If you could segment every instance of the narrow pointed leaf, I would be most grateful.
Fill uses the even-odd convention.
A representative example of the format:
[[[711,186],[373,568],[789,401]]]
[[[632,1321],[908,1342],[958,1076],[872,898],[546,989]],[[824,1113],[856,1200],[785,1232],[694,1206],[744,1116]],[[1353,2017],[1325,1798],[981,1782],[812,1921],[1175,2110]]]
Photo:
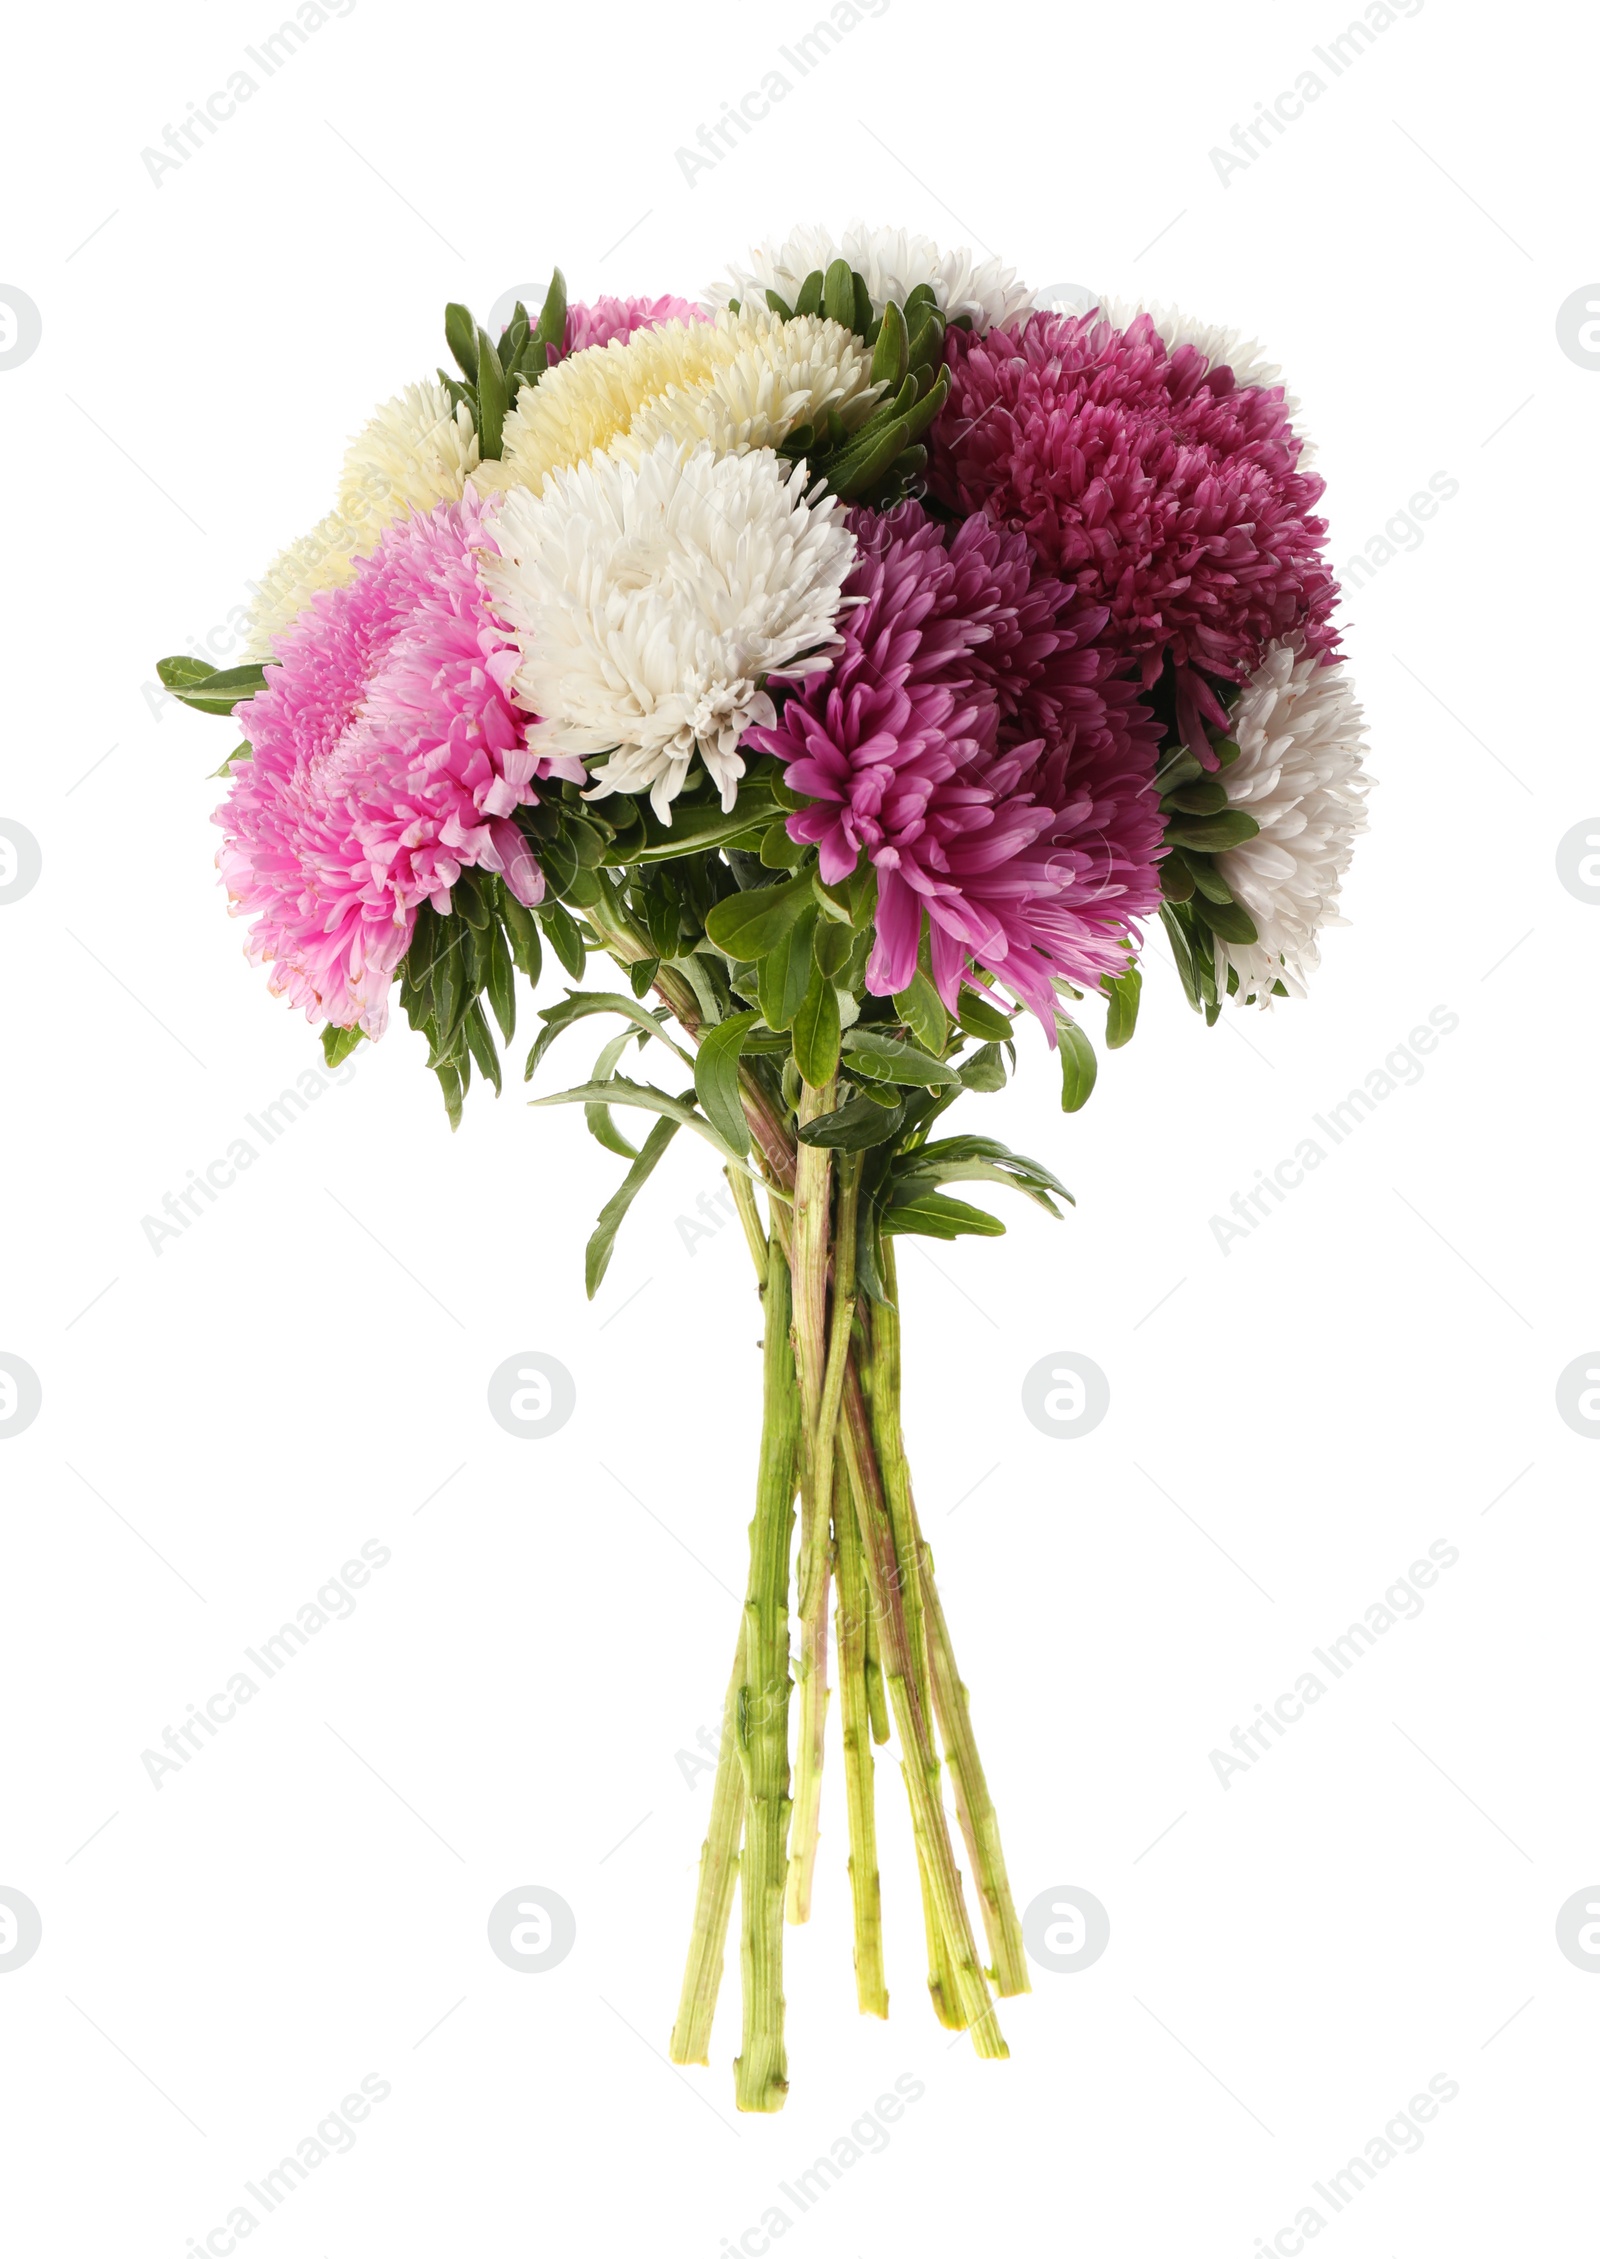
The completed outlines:
[[[1068,1113],[1077,1112],[1087,1101],[1097,1080],[1097,1059],[1091,1042],[1082,1027],[1059,1014],[1056,1023],[1062,1070],[1062,1111]]]
[[[714,906],[705,921],[708,938],[729,957],[741,961],[753,961],[763,956],[791,931],[803,911],[816,902],[808,875],[784,883],[728,896]]]
[[[735,1152],[743,1155],[749,1151],[750,1135],[739,1093],[739,1056],[746,1037],[759,1023],[758,1014],[738,1013],[729,1016],[702,1038],[694,1058],[695,1089],[703,1110]]]
[[[1107,997],[1107,1025],[1106,1040],[1108,1048],[1120,1048],[1131,1039],[1136,1026],[1142,981],[1139,967],[1132,966],[1115,980],[1103,980],[1102,988]]]
[[[636,1196],[654,1170],[680,1125],[672,1119],[660,1119],[649,1132],[620,1188],[600,1212],[597,1225],[585,1248],[585,1275],[587,1296],[592,1300],[608,1269],[618,1230]]]
[[[530,1052],[524,1078],[529,1080],[558,1036],[577,1023],[598,1014],[611,1013],[628,1020],[645,1036],[659,1038],[685,1065],[691,1064],[691,1055],[668,1036],[658,1016],[632,996],[620,992],[572,991],[561,1002],[542,1010],[539,1015],[544,1024]]]
[[[816,970],[793,1023],[793,1056],[803,1080],[816,1089],[827,1083],[837,1070],[840,1054],[840,1013],[838,995],[829,977]]]

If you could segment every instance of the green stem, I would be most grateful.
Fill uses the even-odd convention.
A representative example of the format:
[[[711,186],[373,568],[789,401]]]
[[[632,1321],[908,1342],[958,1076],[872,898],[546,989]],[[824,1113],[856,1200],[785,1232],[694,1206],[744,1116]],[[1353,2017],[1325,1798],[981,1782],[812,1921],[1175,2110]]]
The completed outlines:
[[[736,2103],[742,2110],[770,2112],[781,2109],[787,2089],[782,1979],[783,1917],[789,1813],[789,1575],[800,1407],[790,1340],[790,1272],[776,1234],[770,1244],[764,1300],[764,1414],[756,1509],[751,1525],[751,1559],[736,1726],[745,1787],[745,1838],[740,1874],[744,2039],[735,2067]]]
[[[742,1624],[734,1665],[725,1700],[718,1763],[714,1781],[711,1814],[702,1851],[690,1949],[668,2055],[676,2064],[706,2064],[724,1961],[726,1939],[739,1867],[739,1846],[744,1822],[745,1786],[737,1742],[738,1705],[745,1676],[744,1633]]]
[[[934,1713],[919,1561],[919,1546],[900,1416],[902,1345],[892,1238],[884,1237],[881,1256],[884,1297],[871,1311],[869,1346],[863,1381],[870,1416],[874,1447],[892,1531],[913,1674],[920,1711],[931,1736]],[[923,1905],[928,1957],[928,1986],[937,2016],[948,2029],[965,2028],[960,1989],[951,1960],[951,1945],[924,1872]]]
[[[789,1921],[800,1924],[808,1919],[818,1842],[828,1689],[828,1599],[830,1539],[835,1519],[836,1434],[855,1309],[855,1237],[860,1177],[860,1157],[852,1155],[841,1164],[837,1224],[833,1240],[833,1289],[826,1364],[806,1461],[811,1471],[808,1525],[803,1519],[800,1582],[802,1637],[800,1672],[801,1722],[798,1745],[787,1908]],[[797,1224],[801,1214],[806,1163],[802,1158],[796,1192]]]
[[[767,1238],[758,1209],[754,1184],[744,1171],[729,1166],[724,1171],[757,1273],[758,1280],[765,1281],[768,1256]]]
[[[792,1848],[787,1891],[787,1916],[792,1923],[807,1919],[820,1797],[820,1771],[827,1700],[827,1644],[826,1601],[829,1527],[825,1512],[819,1514],[820,1463],[818,1444],[827,1344],[827,1289],[832,1158],[830,1150],[797,1141],[795,1152],[791,1266],[794,1350],[803,1417],[800,1459],[801,1495],[798,1610],[803,1624],[796,1672],[801,1714],[795,1776],[795,1828],[802,1861],[797,1868]],[[798,1111],[798,1127],[834,1108],[834,1085],[819,1088],[802,1083]]]
[[[854,1928],[854,1960],[860,2013],[888,2017],[888,1995],[884,1971],[880,1887],[876,1837],[873,1743],[867,1681],[866,1634],[871,1618],[860,1532],[847,1482],[838,1482],[835,1510],[840,1702]]]
[[[924,1539],[918,1541],[930,1652],[934,1705],[955,1788],[958,1817],[978,1887],[997,1991],[1003,1997],[1030,1991],[1023,1940],[1001,1844],[998,1818],[988,1787],[971,1722],[967,1690],[959,1675],[945,1615],[935,1582],[932,1555]]]
[[[876,1619],[869,1610],[866,1627],[865,1648],[865,1666],[869,1714],[872,1740],[880,1746],[889,1742],[890,1724],[884,1685]]]
[[[841,1435],[861,1532],[868,1588],[879,1628],[884,1674],[899,1736],[915,1840],[930,1905],[942,1935],[942,1970],[935,1989],[935,2006],[942,2006],[937,1988],[948,1970],[950,2015],[971,2032],[979,2056],[1004,2057],[1008,2052],[977,1955],[940,1791],[940,1764],[932,1743],[931,1726],[919,1698],[903,1601],[904,1574],[895,1552],[893,1527],[873,1455],[871,1425],[853,1362],[846,1377]],[[910,1577],[916,1577],[916,1555],[909,1556]]]

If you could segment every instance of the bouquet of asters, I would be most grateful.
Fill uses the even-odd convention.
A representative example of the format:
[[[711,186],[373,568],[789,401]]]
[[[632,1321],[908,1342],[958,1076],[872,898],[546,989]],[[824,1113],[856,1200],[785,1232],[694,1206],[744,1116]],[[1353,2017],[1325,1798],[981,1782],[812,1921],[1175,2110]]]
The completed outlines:
[[[902,1442],[899,1238],[1000,1233],[973,1186],[1008,1186],[1054,1216],[1065,1190],[1048,1167],[946,1117],[959,1099],[1002,1090],[1027,1027],[1058,1055],[1064,1110],[1085,1104],[1097,1067],[1078,1008],[1098,995],[1110,1047],[1134,1032],[1142,924],[1157,917],[1198,1014],[1301,995],[1363,819],[1362,724],[1338,652],[1316,477],[1277,372],[1231,332],[1105,300],[1076,315],[1038,308],[1010,270],[902,233],[853,227],[838,240],[813,227],[754,254],[698,307],[672,297],[569,304],[561,275],[493,337],[457,304],[444,317],[453,368],[398,393],[349,447],[333,513],[273,564],[256,596],[252,663],[218,672],[187,656],[160,663],[174,697],[237,720],[218,863],[253,958],[316,1024],[329,1062],[384,1034],[395,993],[458,1124],[474,1070],[498,1092],[525,981],[552,955],[573,984],[541,1009],[527,1073],[580,1021],[613,1023],[589,1079],[534,1103],[582,1105],[594,1136],[627,1165],[586,1250],[592,1295],[629,1207],[680,1130],[704,1140],[727,1173],[764,1303],[763,1422],[749,1560],[672,2059],[704,2063],[736,1894],[743,2009],[736,2101],[769,2112],[785,2098],[783,1930],[811,1907],[830,1682],[838,1689],[859,2006],[885,2015],[873,1750],[896,1737],[916,1846],[934,2011],[988,2058],[1006,2053],[995,1999],[1029,1987],[1002,1843]]]

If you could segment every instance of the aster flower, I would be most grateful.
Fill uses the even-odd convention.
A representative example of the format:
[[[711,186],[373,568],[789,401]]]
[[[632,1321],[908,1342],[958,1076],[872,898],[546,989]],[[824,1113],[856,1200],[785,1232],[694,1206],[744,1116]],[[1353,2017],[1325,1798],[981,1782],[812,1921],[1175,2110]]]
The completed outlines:
[[[1215,939],[1217,985],[1222,993],[1230,967],[1238,977],[1238,1000],[1270,1007],[1275,982],[1297,997],[1305,995],[1304,975],[1319,964],[1318,933],[1326,925],[1343,923],[1336,910],[1343,874],[1351,861],[1355,836],[1366,828],[1363,718],[1342,663],[1326,664],[1289,641],[1273,644],[1232,710],[1230,721],[1240,757],[1220,774],[1230,805],[1242,808],[1259,823],[1258,835],[1216,857],[1221,874],[1258,929],[1254,945]]]
[[[1157,732],[1128,685],[1113,681],[1114,656],[1093,641],[1106,614],[1032,566],[1024,539],[975,518],[950,541],[913,501],[886,513],[850,512],[859,552],[841,616],[843,647],[829,672],[788,697],[777,725],[753,730],[750,742],[786,762],[787,783],[814,803],[788,819],[791,837],[818,845],[821,877],[833,884],[852,873],[864,853],[877,871],[876,940],[866,979],[873,993],[893,994],[911,981],[926,921],[934,983],[950,1007],[975,960],[1038,1013],[1053,1037],[1054,980],[1090,986],[1125,969],[1131,923],[1157,906],[1161,821],[1151,784]]]
[[[673,319],[566,358],[534,387],[523,389],[505,422],[500,461],[482,466],[473,481],[480,490],[542,489],[552,472],[629,444],[636,459],[665,437],[709,441],[719,453],[776,446],[799,424],[819,421],[833,408],[848,427],[866,416],[879,389],[870,380],[871,352],[854,333],[819,316],[786,323],[764,307],[750,307],[709,321]]]
[[[440,385],[432,381],[410,386],[382,406],[347,448],[335,508],[311,533],[295,541],[268,567],[252,601],[247,658],[266,659],[277,636],[297,618],[318,591],[348,583],[356,559],[374,551],[385,528],[411,511],[430,512],[439,502],[459,500],[478,457],[478,439],[467,407],[453,408]]]
[[[1026,534],[1038,558],[1108,610],[1107,636],[1138,664],[1147,688],[1172,661],[1182,733],[1208,768],[1216,765],[1201,724],[1227,722],[1208,677],[1245,682],[1271,639],[1298,631],[1310,652],[1329,651],[1337,640],[1328,620],[1338,591],[1321,553],[1325,524],[1311,514],[1323,482],[1300,468],[1301,444],[1288,422],[1281,393],[1237,384],[1230,367],[1211,367],[1199,349],[1185,342],[1169,352],[1149,315],[1141,313],[1124,333],[1099,317],[1037,314],[1017,329],[979,339],[952,329],[945,343],[953,391],[932,432],[931,487],[943,502],[965,513],[979,509]]]
[[[569,304],[563,351],[565,356],[616,340],[625,341],[640,329],[658,327],[670,320],[692,323],[707,319],[690,301],[669,294],[652,299],[633,297],[624,299],[606,295],[591,303]]]
[[[512,814],[537,798],[534,780],[549,773],[582,776],[582,765],[538,755],[524,743],[524,719],[507,692],[518,653],[488,605],[476,564],[492,543],[491,524],[474,497],[392,525],[371,557],[355,560],[348,585],[322,593],[277,642],[277,663],[240,717],[253,757],[235,767],[229,797],[215,817],[226,837],[217,861],[238,914],[254,918],[247,954],[273,968],[271,986],[311,1018],[382,1034],[389,986],[424,901],[445,912],[461,870],[477,865],[500,873],[520,901],[539,901],[544,881]]]
[[[635,464],[608,454],[553,473],[539,499],[520,489],[507,494],[495,526],[500,555],[484,559],[484,576],[521,652],[514,688],[524,704],[541,716],[528,733],[540,753],[609,756],[594,772],[597,794],[645,791],[664,822],[697,750],[729,808],[746,765],[737,747],[747,727],[776,719],[767,678],[801,679],[824,667],[855,546],[833,496],[807,503],[805,465],[786,466],[768,451],[718,457],[704,441],[692,449],[665,437]]]
[[[792,306],[805,278],[841,257],[863,278],[877,315],[891,302],[902,303],[919,284],[932,287],[937,305],[949,322],[965,317],[978,332],[1011,324],[1031,308],[1032,299],[1011,268],[994,259],[978,259],[965,246],[945,253],[928,237],[898,229],[872,228],[859,221],[851,223],[837,239],[821,225],[801,225],[781,244],[768,243],[751,249],[748,266],[730,268],[726,283],[711,286],[705,297],[708,307],[725,306],[730,297],[763,299],[769,287]]]

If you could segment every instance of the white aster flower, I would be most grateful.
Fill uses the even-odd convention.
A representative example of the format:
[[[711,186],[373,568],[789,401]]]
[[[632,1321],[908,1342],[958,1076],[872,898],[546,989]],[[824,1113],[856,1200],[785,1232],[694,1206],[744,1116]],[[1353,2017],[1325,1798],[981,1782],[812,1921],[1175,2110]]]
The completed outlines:
[[[727,282],[710,286],[704,303],[724,307],[730,297],[763,299],[769,287],[792,306],[806,276],[842,257],[862,276],[877,315],[891,302],[902,303],[915,286],[929,284],[947,321],[966,316],[978,332],[1005,325],[1032,308],[1032,295],[1018,280],[1013,269],[994,259],[978,259],[965,247],[944,253],[930,238],[903,230],[871,227],[860,221],[849,224],[837,239],[821,225],[800,225],[782,245],[770,243],[751,249],[749,266],[730,268]]]
[[[787,324],[763,305],[721,314],[713,322],[669,321],[570,356],[520,396],[504,427],[501,461],[481,466],[473,482],[483,492],[528,488],[538,495],[553,472],[606,451],[638,461],[662,438],[709,442],[718,454],[776,446],[799,424],[818,421],[831,407],[850,428],[864,418],[881,388],[870,381],[871,350],[851,331],[819,316]]]
[[[411,385],[381,408],[347,448],[335,508],[312,532],[290,545],[266,570],[251,607],[248,657],[263,659],[270,655],[274,638],[287,628],[318,592],[349,581],[357,558],[375,550],[386,527],[413,510],[423,514],[446,500],[459,500],[478,457],[478,440],[466,405],[453,409],[441,385],[432,381]]]
[[[1133,301],[1103,295],[1098,302],[1102,315],[1118,329],[1125,330],[1140,312],[1146,312],[1170,351],[1185,343],[1195,347],[1213,364],[1230,366],[1239,385],[1283,389],[1285,410],[1292,422],[1299,415],[1300,401],[1283,386],[1281,366],[1269,360],[1260,344],[1225,325],[1204,322],[1170,305],[1141,306]],[[1302,440],[1301,463],[1309,462],[1312,452],[1311,443]]]
[[[534,715],[528,742],[536,752],[610,756],[594,773],[598,796],[645,791],[664,822],[697,750],[730,809],[745,765],[737,746],[745,728],[777,718],[764,681],[825,671],[838,640],[833,627],[856,546],[833,495],[806,503],[804,465],[789,468],[768,450],[718,457],[706,441],[691,448],[665,437],[635,463],[606,454],[553,472],[539,498],[523,488],[508,491],[493,522],[499,557],[484,553],[480,568],[523,655],[512,691]]]
[[[1230,712],[1231,734],[1240,747],[1239,759],[1219,773],[1230,804],[1248,812],[1261,827],[1257,836],[1215,857],[1223,878],[1258,928],[1256,944],[1214,941],[1218,991],[1223,993],[1230,965],[1238,975],[1238,1001],[1270,1006],[1275,981],[1296,997],[1306,994],[1303,976],[1319,964],[1317,935],[1323,926],[1344,923],[1335,908],[1356,835],[1367,827],[1364,800],[1371,781],[1363,771],[1364,723],[1343,663],[1324,664],[1289,640],[1273,643]]]

